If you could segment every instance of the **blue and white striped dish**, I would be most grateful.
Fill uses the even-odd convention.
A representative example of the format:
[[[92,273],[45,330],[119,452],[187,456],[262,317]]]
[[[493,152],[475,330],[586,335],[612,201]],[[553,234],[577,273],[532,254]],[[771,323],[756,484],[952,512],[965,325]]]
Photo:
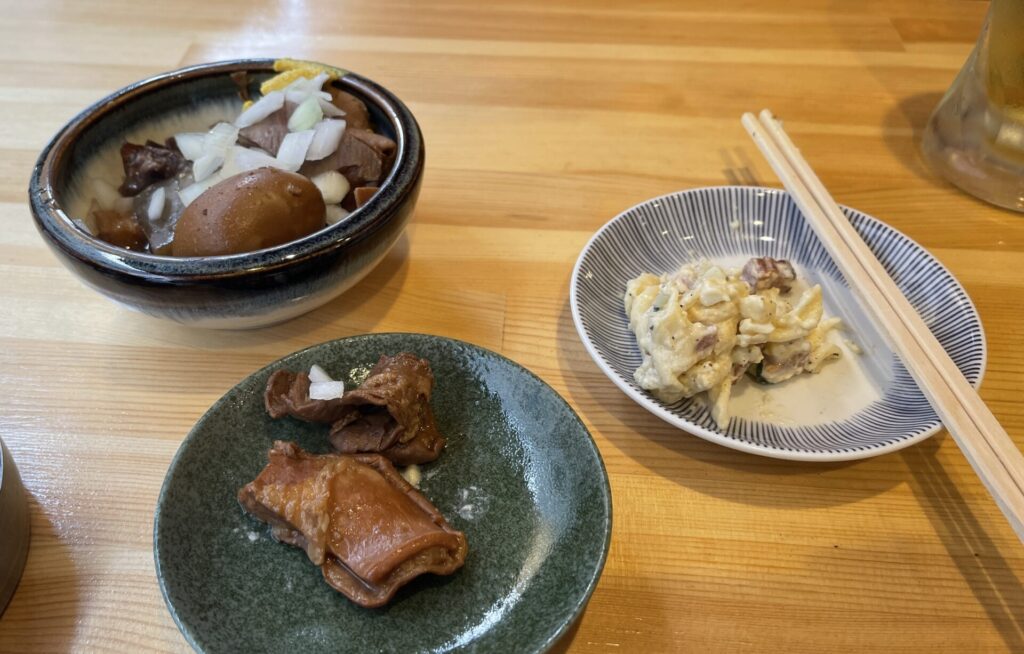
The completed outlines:
[[[910,376],[858,305],[850,289],[788,194],[782,190],[750,187],[712,187],[679,192],[646,201],[622,213],[599,230],[582,251],[574,270],[570,289],[573,319],[584,345],[603,372],[633,400],[667,422],[713,442],[751,453],[793,460],[833,461],[863,458],[898,450],[938,432],[941,423]],[[733,418],[726,430],[718,429],[700,397],[667,405],[636,386],[632,374],[642,361],[624,311],[622,297],[628,280],[643,272],[669,272],[686,262],[704,258],[738,267],[750,256],[770,256],[793,261],[799,275],[823,286],[826,315],[842,317],[846,328],[843,335],[864,350],[859,356],[845,343],[843,357],[816,375],[804,375],[774,386],[760,386],[747,379],[739,382],[732,404]],[[987,360],[983,327],[973,304],[953,275],[922,247],[897,230],[863,213],[844,207],[844,212],[973,386],[979,386]]]

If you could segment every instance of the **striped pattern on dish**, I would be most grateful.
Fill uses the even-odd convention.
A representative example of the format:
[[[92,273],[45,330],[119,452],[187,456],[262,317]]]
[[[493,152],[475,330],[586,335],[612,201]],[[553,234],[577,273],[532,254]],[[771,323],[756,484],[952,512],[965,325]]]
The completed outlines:
[[[864,458],[901,448],[936,433],[941,423],[899,360],[889,352],[888,377],[880,399],[843,418],[807,424],[784,425],[735,417],[725,431],[718,429],[700,397],[666,405],[636,386],[632,375],[642,360],[623,308],[622,296],[628,280],[645,271],[658,273],[676,270],[684,262],[702,258],[713,260],[753,256],[769,256],[791,260],[800,274],[808,273],[824,285],[827,304],[830,285],[848,286],[786,191],[751,187],[714,187],[679,192],[646,201],[622,213],[599,230],[580,254],[571,283],[571,303],[574,322],[587,350],[609,378],[645,408],[670,423],[702,437],[736,449],[781,458],[809,460],[836,460]],[[961,285],[932,255],[902,233],[865,214],[844,207],[843,211],[973,386],[980,383],[986,360],[984,335],[978,314]],[[843,309],[859,312],[856,306]]]

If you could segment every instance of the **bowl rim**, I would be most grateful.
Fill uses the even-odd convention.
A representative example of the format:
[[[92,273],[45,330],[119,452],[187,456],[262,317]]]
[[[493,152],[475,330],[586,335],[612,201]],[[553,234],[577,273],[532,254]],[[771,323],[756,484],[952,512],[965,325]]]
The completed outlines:
[[[245,276],[255,271],[270,272],[337,251],[376,232],[405,197],[414,192],[424,164],[424,148],[420,129],[410,110],[387,89],[373,81],[346,70],[337,81],[347,90],[354,90],[384,113],[394,130],[397,150],[391,169],[372,198],[345,220],[293,241],[260,250],[236,254],[204,257],[177,257],[136,252],[117,247],[88,234],[75,225],[57,198],[57,173],[74,142],[110,112],[126,106],[144,95],[199,79],[229,75],[234,72],[274,72],[273,65],[280,58],[248,58],[202,63],[158,74],[128,85],[99,100],[76,115],[55,134],[41,152],[33,169],[28,190],[30,208],[38,230],[65,254],[103,271],[142,278],[149,281],[184,282]]]

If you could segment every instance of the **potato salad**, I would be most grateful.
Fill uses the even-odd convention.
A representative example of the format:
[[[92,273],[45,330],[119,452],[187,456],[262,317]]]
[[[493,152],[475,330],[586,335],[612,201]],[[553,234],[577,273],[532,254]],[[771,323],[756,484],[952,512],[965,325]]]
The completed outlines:
[[[823,318],[822,290],[818,284],[808,288],[799,282],[792,266],[787,261],[763,257],[750,259],[742,269],[727,269],[708,261],[686,264],[674,273],[658,275],[644,273],[628,282],[624,299],[625,311],[643,357],[633,377],[638,385],[668,404],[706,392],[710,413],[720,428],[726,428],[730,419],[728,405],[732,388],[746,373],[760,383],[775,384],[806,372],[818,372],[823,364],[840,356],[840,350],[827,335],[841,324],[838,318]]]

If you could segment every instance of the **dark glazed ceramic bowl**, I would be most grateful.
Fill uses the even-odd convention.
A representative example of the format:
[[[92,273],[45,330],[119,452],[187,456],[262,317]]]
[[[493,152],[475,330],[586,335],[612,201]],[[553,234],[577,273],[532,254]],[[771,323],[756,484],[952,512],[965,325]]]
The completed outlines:
[[[273,75],[273,59],[249,59],[203,64],[159,75],[123,88],[82,112],[56,134],[40,155],[29,183],[29,201],[38,230],[62,263],[89,286],[128,308],[189,325],[217,328],[253,328],[284,321],[322,305],[355,284],[382,260],[409,220],[418,195],[424,163],[424,146],[419,128],[409,109],[384,87],[350,72],[336,83],[365,102],[377,127],[398,143],[394,165],[378,191],[369,202],[342,221],[296,241],[249,253],[212,257],[167,257],[129,251],[96,239],[75,225],[65,210],[77,178],[95,152],[126,133],[160,117],[194,111],[206,104],[237,98],[237,88],[229,76],[235,71],[247,71],[254,86]]]

